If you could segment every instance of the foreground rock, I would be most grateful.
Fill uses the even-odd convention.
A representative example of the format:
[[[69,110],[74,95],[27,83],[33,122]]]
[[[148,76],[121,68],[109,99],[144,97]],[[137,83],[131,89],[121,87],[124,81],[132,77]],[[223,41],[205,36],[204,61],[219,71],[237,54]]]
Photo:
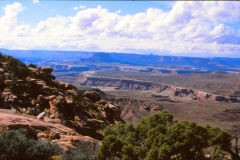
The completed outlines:
[[[61,146],[66,149],[77,149],[77,144],[83,142],[88,142],[89,145],[98,145],[99,141],[95,139],[88,136],[82,136],[72,129],[63,125],[55,123],[47,122],[42,121],[33,116],[17,114],[13,111],[10,110],[0,109],[0,132],[4,131],[5,130],[14,129],[25,128],[31,133],[33,137],[40,138],[43,140],[49,140],[49,141],[58,143]]]

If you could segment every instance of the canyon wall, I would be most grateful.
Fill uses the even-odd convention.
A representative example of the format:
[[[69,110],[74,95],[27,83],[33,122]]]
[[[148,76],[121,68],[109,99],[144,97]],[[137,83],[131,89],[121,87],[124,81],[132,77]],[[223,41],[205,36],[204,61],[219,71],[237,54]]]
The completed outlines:
[[[132,80],[122,79],[116,79],[100,77],[87,77],[82,81],[80,83],[81,86],[87,86],[98,87],[111,88],[117,90],[125,90],[146,91],[152,91],[155,96],[164,96],[174,100],[191,100],[208,101],[206,100],[214,101],[231,102],[235,103],[239,101],[238,97],[232,96],[226,96],[218,95],[198,90],[195,89],[178,87],[176,86],[163,83],[156,83],[145,81]]]

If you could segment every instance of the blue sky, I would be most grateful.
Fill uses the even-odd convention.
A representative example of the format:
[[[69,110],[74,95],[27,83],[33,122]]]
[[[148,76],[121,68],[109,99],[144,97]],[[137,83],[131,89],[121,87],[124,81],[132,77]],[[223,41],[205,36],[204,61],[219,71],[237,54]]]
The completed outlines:
[[[23,6],[23,12],[19,13],[18,18],[19,18],[19,22],[20,24],[29,23],[33,25],[37,25],[38,22],[46,19],[51,16],[61,15],[64,16],[73,16],[80,10],[74,10],[74,7],[83,6],[87,8],[95,8],[100,5],[104,8],[107,8],[110,12],[114,12],[118,10],[121,10],[120,15],[134,14],[145,11],[149,8],[161,8],[162,10],[166,10],[166,11],[171,9],[171,6],[176,2],[168,1],[159,2],[157,1],[114,1],[116,2],[108,1],[77,1],[79,0],[72,1],[68,1],[60,0],[62,1],[48,0],[44,0],[34,4],[32,0],[28,0],[16,1],[13,0],[3,1],[0,0],[0,6],[5,6],[12,3],[17,2],[21,3]],[[1,10],[0,13],[4,15],[4,10]]]
[[[0,1],[0,37],[0,48],[15,49],[37,49],[60,50],[102,51],[111,52],[121,52],[145,54],[196,56],[215,56],[240,57],[240,2],[216,2],[212,1],[206,2],[200,1],[196,2],[178,1],[177,2],[171,1],[99,1],[63,1],[31,0],[15,1],[9,0],[7,1]]]

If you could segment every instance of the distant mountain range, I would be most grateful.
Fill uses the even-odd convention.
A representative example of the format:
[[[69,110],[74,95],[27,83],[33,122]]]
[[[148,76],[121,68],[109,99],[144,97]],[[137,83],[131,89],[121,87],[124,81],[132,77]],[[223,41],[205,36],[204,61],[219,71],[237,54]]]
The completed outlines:
[[[77,65],[81,64],[86,65],[109,64],[114,64],[138,66],[151,66],[155,67],[164,66],[181,66],[195,68],[199,68],[212,71],[236,71],[240,66],[240,58],[215,57],[208,58],[194,57],[169,56],[151,55],[134,54],[120,53],[93,52],[77,51],[60,51],[38,50],[14,50],[0,49],[0,51],[4,54],[10,55],[15,57],[27,64],[32,63],[42,66],[49,66],[49,64],[54,62],[56,63]]]

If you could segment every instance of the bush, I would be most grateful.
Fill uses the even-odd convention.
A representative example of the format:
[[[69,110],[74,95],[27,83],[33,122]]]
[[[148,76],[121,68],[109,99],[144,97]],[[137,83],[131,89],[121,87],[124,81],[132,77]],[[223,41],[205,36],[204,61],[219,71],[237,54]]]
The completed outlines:
[[[71,151],[65,152],[62,157],[62,160],[88,160],[88,159],[84,153],[82,151],[78,150],[73,150]]]
[[[36,76],[34,78],[40,79],[47,83],[49,85],[53,85],[52,79],[53,80],[57,79],[56,78],[56,77],[49,73],[43,72],[41,73],[40,73]]]
[[[1,133],[0,138],[0,160],[46,160],[51,159],[51,156],[57,155],[60,153],[61,149],[57,144],[52,144],[48,142],[41,142],[43,141],[33,139],[26,129],[21,129],[17,130],[11,130]]]
[[[108,126],[104,131],[104,138],[98,153],[98,160],[110,160],[114,159],[119,160],[170,160],[217,160],[224,156],[223,151],[231,155],[233,160],[239,160],[240,158],[237,150],[234,151],[231,143],[232,137],[226,132],[219,129],[219,128],[207,126],[201,126],[193,122],[183,121],[174,121],[173,116],[167,111],[163,111],[154,115],[147,117],[140,121],[136,127],[131,124],[123,124],[121,123],[112,127]],[[210,157],[207,157],[205,153],[206,149],[212,149],[213,151]],[[216,150],[220,149],[220,151]]]

